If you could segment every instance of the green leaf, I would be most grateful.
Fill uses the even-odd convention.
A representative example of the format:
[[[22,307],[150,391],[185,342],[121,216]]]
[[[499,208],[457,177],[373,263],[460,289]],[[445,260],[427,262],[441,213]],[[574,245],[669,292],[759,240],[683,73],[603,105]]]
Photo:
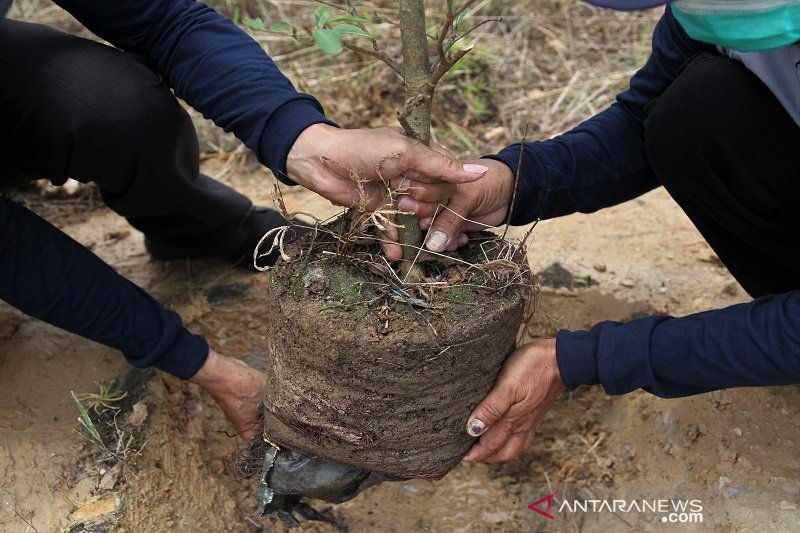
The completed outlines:
[[[342,40],[340,34],[331,29],[319,29],[314,34],[315,41],[319,49],[328,54],[335,55],[342,51]]]
[[[91,436],[101,447],[105,448],[105,445],[101,436],[88,413],[73,391],[70,391],[78,409],[80,415],[79,419]]]
[[[242,24],[246,27],[252,30],[261,30],[265,29],[265,23],[260,19],[251,19],[247,18],[242,20]]]
[[[357,35],[367,37],[371,37],[370,33],[357,26],[350,24],[339,24],[332,29],[339,35],[348,34]]]
[[[270,26],[270,30],[277,32],[284,32],[293,29],[293,25],[288,22],[282,21],[274,23]]]
[[[454,21],[454,25],[457,26],[460,24],[465,17],[468,11],[467,9],[463,9],[455,18]]]
[[[317,27],[320,29],[324,27],[326,23],[330,20],[332,15],[330,10],[326,7],[322,6],[315,10],[315,16]]]
[[[352,22],[353,23],[369,23],[370,21],[366,18],[355,16],[345,16],[341,17],[328,21],[331,23]]]

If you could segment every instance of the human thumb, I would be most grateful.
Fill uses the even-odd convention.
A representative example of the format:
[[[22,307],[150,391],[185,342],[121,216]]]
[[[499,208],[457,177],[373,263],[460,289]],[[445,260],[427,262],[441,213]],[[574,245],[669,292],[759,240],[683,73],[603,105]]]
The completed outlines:
[[[461,229],[470,213],[471,209],[466,198],[454,197],[446,208],[441,210],[434,218],[428,231],[424,244],[425,248],[433,252],[442,252],[446,250],[448,245],[452,239],[461,233]]]
[[[480,403],[473,411],[470,416],[467,423],[466,428],[467,433],[474,437],[479,437],[503,417],[510,408],[513,403],[508,395],[501,392],[494,388]]]

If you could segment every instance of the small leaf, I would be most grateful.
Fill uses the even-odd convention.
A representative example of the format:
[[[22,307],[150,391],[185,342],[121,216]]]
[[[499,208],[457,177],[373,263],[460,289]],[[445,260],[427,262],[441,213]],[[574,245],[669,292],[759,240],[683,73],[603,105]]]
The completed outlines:
[[[335,31],[331,29],[319,29],[314,34],[315,41],[318,47],[324,52],[331,55],[336,55],[342,51],[342,40],[340,35]]]
[[[454,25],[457,26],[460,24],[465,17],[468,11],[467,9],[463,9],[455,18],[454,21]]]
[[[70,391],[79,411],[80,417],[79,419],[84,427],[88,430],[90,434],[101,447],[105,448],[105,445],[101,436],[88,413],[73,391]]]
[[[246,27],[252,30],[261,30],[265,29],[265,23],[260,19],[251,19],[247,18],[242,20],[242,24]]]
[[[366,18],[355,16],[346,16],[333,19],[328,22],[335,23],[347,22],[358,23],[369,23],[370,21]]]
[[[293,25],[288,22],[282,21],[274,23],[270,26],[270,31],[280,32],[284,32],[293,29]]]
[[[367,37],[371,37],[370,33],[357,26],[350,24],[339,24],[332,29],[339,35],[349,34],[362,36]]]
[[[314,15],[315,13],[316,24],[319,29],[323,28],[330,19],[332,15],[330,9],[323,6],[316,9]]]

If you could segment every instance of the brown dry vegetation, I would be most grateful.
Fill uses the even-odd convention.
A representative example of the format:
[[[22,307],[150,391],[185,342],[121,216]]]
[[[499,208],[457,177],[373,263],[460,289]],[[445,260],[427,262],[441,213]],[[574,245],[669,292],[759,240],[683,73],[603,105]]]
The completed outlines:
[[[642,393],[611,399],[594,387],[566,394],[545,421],[535,448],[517,461],[499,466],[461,465],[442,480],[382,485],[333,510],[321,502],[311,503],[354,531],[796,531],[800,525],[797,446],[799,403],[794,388],[718,392],[684,400],[663,401]],[[252,488],[234,478],[226,463],[241,443],[223,433],[228,426],[214,403],[196,388],[159,374],[149,380],[140,397],[131,396],[117,419],[125,430],[136,399],[149,409],[134,449],[144,448],[116,472],[91,443],[74,433],[76,411],[69,393],[97,390],[92,381],[121,379],[126,369],[119,355],[37,323],[3,305],[0,310],[0,472],[0,530],[5,531],[213,531],[282,531],[280,521],[255,517]],[[441,84],[434,109],[434,139],[459,156],[489,153],[521,138],[540,139],[559,133],[608,105],[648,54],[650,34],[659,13],[621,14],[591,8],[577,0],[484,0],[469,20],[498,19],[475,33],[476,47]],[[559,327],[582,328],[602,319],[625,320],[651,312],[686,314],[746,299],[687,220],[661,190],[589,217],[571,217],[539,225],[529,256],[533,268],[540,271],[558,261],[568,272],[550,268],[528,336],[551,336]],[[90,187],[77,196],[45,201],[28,188],[13,194],[85,244],[124,274],[181,312],[188,324],[226,354],[242,357],[256,367],[265,360],[266,280],[213,264],[161,264],[148,261],[140,236],[100,204]],[[393,125],[402,94],[399,81],[383,63],[347,52],[333,61],[311,46],[268,31],[251,32],[299,88],[318,96],[331,117],[346,127]],[[562,498],[700,498],[704,504],[705,523],[665,527],[653,516],[601,514],[560,515],[552,524],[527,510],[527,504],[551,492]],[[271,181],[236,140],[197,116],[206,172],[248,193],[258,203],[269,203]],[[289,19],[310,28],[315,1],[220,0],[215,6],[222,12],[262,18],[266,23]],[[9,16],[48,24],[91,39],[89,32],[47,0],[17,0]],[[336,209],[303,191],[285,191],[288,208],[330,215]],[[375,30],[389,50],[396,53],[397,29],[387,22]],[[363,2],[391,20],[391,1]],[[303,523],[302,531],[336,531],[330,524]]]

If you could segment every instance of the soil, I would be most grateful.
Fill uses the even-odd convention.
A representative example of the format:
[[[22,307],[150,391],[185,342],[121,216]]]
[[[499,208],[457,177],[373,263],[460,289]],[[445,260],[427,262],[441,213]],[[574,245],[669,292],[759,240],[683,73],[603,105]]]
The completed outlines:
[[[271,343],[265,400],[265,435],[270,442],[331,461],[404,478],[440,478],[458,463],[474,442],[464,429],[468,414],[491,389],[503,360],[513,351],[531,284],[528,266],[505,260],[488,263],[481,252],[501,251],[500,241],[491,233],[475,234],[472,241],[450,257],[435,258],[443,264],[428,263],[430,284],[423,286],[403,286],[374,272],[383,264],[370,263],[368,269],[357,254],[349,261],[331,255],[335,240],[311,233],[286,251],[293,261],[279,263],[272,274],[270,297]],[[364,246],[353,253],[377,254],[377,246]],[[525,258],[521,249],[517,261]]]
[[[683,399],[663,400],[644,393],[609,398],[596,386],[566,393],[543,422],[535,448],[518,460],[502,465],[461,464],[441,480],[384,483],[337,507],[313,500],[311,505],[339,523],[302,522],[298,531],[336,531],[345,524],[350,531],[795,531],[800,527],[800,493],[798,451],[800,400],[796,387],[727,390]],[[133,405],[140,404],[136,440],[121,467],[106,461],[76,419],[79,414],[69,392],[97,392],[96,382],[121,381],[131,371],[118,353],[38,322],[2,304],[0,308],[0,450],[0,530],[10,532],[43,531],[283,531],[285,526],[276,518],[256,517],[252,486],[231,474],[230,459],[245,443],[227,434],[231,428],[211,399],[194,386],[161,374],[136,372],[147,384],[136,397],[126,398],[116,419],[122,431],[132,430]],[[685,217],[661,189],[626,204],[590,215],[578,215],[540,223],[528,251],[533,270],[556,272],[555,278],[541,277],[542,290],[526,336],[550,336],[559,328],[584,328],[603,319],[624,320],[652,313],[687,314],[748,300]],[[151,261],[144,250],[141,236],[107,208],[97,207],[71,219],[61,212],[48,213],[46,202],[36,208],[121,272],[179,311],[194,330],[203,334],[222,352],[262,367],[267,359],[267,274],[251,275],[216,262],[162,263]],[[703,523],[663,524],[659,513],[557,512],[557,506],[568,499],[694,499],[702,501]],[[270,203],[263,170],[254,170],[231,177],[229,182],[263,205]],[[336,209],[308,193],[293,188],[284,195],[290,209],[331,215]],[[528,509],[528,504],[555,493],[553,521]]]

